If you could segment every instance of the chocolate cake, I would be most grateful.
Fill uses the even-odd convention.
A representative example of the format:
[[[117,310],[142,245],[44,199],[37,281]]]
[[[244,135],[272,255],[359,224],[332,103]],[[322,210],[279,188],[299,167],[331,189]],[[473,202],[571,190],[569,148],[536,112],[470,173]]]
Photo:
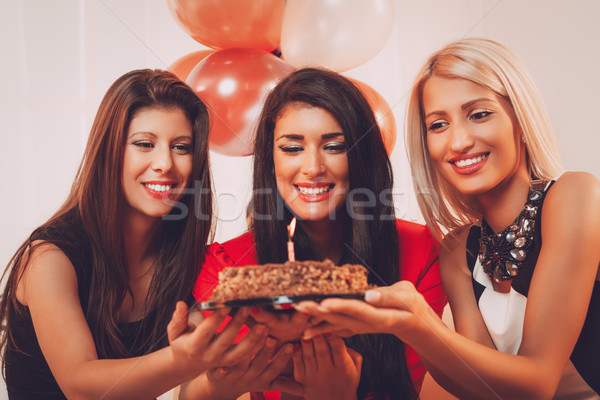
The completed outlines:
[[[328,295],[329,294],[353,294],[362,293],[368,289],[367,276],[367,269],[361,265],[351,265],[335,266],[332,261],[326,260],[322,262],[312,261],[289,261],[283,264],[252,265],[241,267],[227,267],[219,273],[219,282],[210,299],[211,302],[221,302],[280,296]]]

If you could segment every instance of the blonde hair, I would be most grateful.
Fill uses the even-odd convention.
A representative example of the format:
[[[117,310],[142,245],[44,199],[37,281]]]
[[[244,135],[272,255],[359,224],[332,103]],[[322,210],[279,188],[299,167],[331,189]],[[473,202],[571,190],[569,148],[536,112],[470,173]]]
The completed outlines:
[[[439,174],[430,157],[426,140],[427,135],[422,102],[422,93],[425,82],[432,76],[454,79],[465,79],[489,89],[509,102],[515,113],[527,151],[527,165],[532,176],[544,179],[552,179],[561,173],[562,169],[546,109],[531,78],[516,55],[506,47],[491,40],[479,38],[468,38],[451,43],[432,55],[419,73],[413,86],[408,106],[405,130],[408,156],[411,167],[413,183],[419,207],[427,224],[438,239],[443,231],[450,231],[466,224],[471,224],[481,218],[480,213],[469,197],[457,191]]]

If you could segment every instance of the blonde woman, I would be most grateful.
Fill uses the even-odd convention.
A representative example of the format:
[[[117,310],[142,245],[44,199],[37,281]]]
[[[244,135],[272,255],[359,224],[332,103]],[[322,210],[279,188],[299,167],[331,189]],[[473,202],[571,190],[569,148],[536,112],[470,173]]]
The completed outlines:
[[[298,309],[326,321],[306,331],[305,337],[328,331],[348,334],[378,332],[393,333],[416,350],[435,379],[450,392],[462,398],[598,398],[600,391],[600,303],[599,265],[600,261],[600,182],[590,174],[582,172],[562,173],[545,110],[533,83],[515,55],[501,44],[485,39],[465,39],[448,45],[432,55],[418,76],[412,91],[407,120],[407,144],[419,205],[429,227],[438,237],[446,232],[440,252],[442,278],[454,318],[457,333],[446,328],[409,283],[404,282],[367,292],[366,302],[329,299],[320,304],[304,303]]]

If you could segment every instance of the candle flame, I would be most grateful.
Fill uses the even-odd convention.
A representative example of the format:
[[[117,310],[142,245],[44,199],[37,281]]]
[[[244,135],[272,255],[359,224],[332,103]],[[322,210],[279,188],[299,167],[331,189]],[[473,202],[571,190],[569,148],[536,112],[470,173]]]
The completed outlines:
[[[294,217],[291,222],[287,227],[288,231],[288,236],[290,240],[293,236],[295,231],[296,223],[296,217]]]

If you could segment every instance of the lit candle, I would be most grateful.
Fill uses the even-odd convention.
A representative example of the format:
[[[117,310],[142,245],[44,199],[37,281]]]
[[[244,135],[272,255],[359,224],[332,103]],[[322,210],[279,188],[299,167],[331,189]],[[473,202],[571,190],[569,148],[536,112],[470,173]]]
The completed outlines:
[[[291,222],[287,227],[288,231],[288,240],[287,244],[288,256],[288,260],[291,261],[295,261],[295,257],[294,244],[292,240],[293,235],[294,235],[296,223],[296,217],[294,217]]]

